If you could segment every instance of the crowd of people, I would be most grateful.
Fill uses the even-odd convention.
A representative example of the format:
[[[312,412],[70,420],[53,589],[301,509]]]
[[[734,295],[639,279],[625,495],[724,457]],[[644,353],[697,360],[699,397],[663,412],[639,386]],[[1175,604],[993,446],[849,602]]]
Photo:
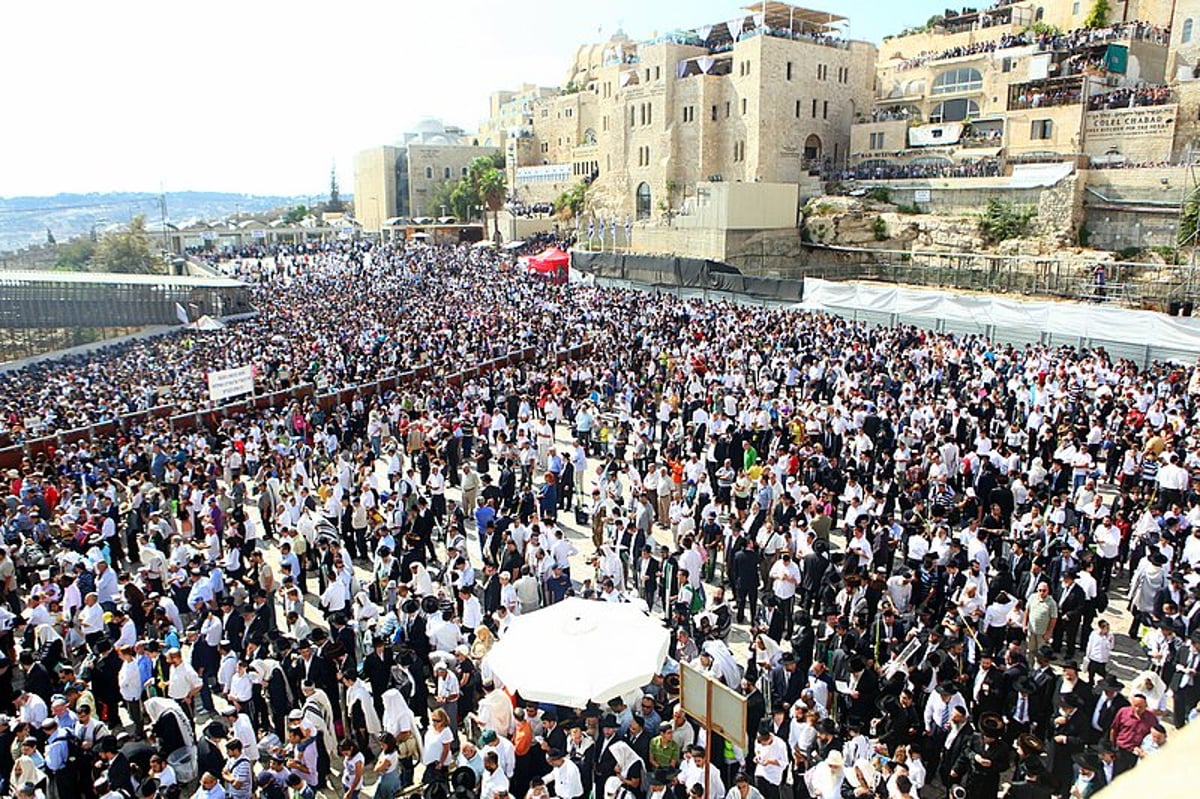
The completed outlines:
[[[1009,101],[1009,110],[1032,109],[1075,104],[1080,103],[1082,98],[1082,86],[1078,84],[1062,86],[1055,86],[1051,84],[1028,85],[1021,91],[1013,93]]]
[[[1088,100],[1088,111],[1164,105],[1174,101],[1173,94],[1169,86],[1144,86],[1135,88],[1129,87],[1090,96]]]
[[[0,781],[18,797],[310,799],[319,791],[388,799],[418,783],[428,798],[778,799],[786,784],[796,798],[989,796],[1086,798],[1149,758],[1195,714],[1200,668],[1200,444],[1191,433],[1200,396],[1200,369],[1158,363],[1147,370],[1098,350],[1009,345],[906,327],[880,328],[838,317],[594,287],[549,285],[504,268],[500,254],[466,248],[377,248],[363,244],[238,262],[230,271],[256,277],[263,314],[202,341],[199,332],[6,376],[5,396],[27,414],[53,406],[63,419],[87,418],[107,395],[137,397],[142,386],[169,385],[176,402],[202,402],[195,375],[243,356],[259,365],[262,382],[326,379],[335,387],[425,363],[429,379],[327,407],[305,400],[186,431],[155,424],[30,458],[6,474],[0,567]],[[567,597],[638,603],[672,629],[669,658],[640,690],[596,706],[564,707],[524,701],[490,671],[488,655],[514,618]],[[746,697],[746,745],[706,734],[678,705],[680,663],[689,663]],[[451,385],[443,379],[492,355],[535,345],[538,357]],[[1122,679],[1110,663],[1118,645],[1136,652],[1142,670]],[[1105,611],[1127,600],[1131,626],[1114,630]],[[560,363],[555,353],[586,341],[589,353]]]
[[[1075,51],[1125,39],[1151,42],[1164,45],[1170,42],[1170,29],[1139,20],[1096,28],[1080,28],[1064,33],[1048,30],[1040,31],[1030,28],[1015,34],[1004,34],[997,39],[957,46],[939,51],[923,52],[911,58],[901,60],[896,65],[896,70],[905,71],[921,67],[931,62],[1035,45],[1041,51]]]

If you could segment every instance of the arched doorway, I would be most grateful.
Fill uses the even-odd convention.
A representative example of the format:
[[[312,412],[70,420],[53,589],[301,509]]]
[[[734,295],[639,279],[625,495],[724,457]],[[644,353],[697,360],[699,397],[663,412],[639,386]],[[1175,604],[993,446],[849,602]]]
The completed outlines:
[[[639,220],[648,219],[651,214],[651,191],[647,182],[641,182],[636,189],[636,218]]]
[[[817,160],[821,157],[822,147],[821,139],[816,134],[812,134],[807,137],[804,147],[804,158],[807,160]]]

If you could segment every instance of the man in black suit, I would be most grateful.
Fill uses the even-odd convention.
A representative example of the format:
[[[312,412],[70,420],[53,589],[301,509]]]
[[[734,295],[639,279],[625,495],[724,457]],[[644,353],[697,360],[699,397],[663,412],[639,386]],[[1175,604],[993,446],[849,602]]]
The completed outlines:
[[[999,792],[1001,776],[1008,768],[1010,756],[1010,746],[1005,743],[1002,738],[1005,727],[1002,717],[993,713],[985,713],[979,717],[979,733],[969,737],[959,753],[950,773],[951,779],[965,787],[967,797],[996,797]]]
[[[131,795],[134,789],[129,759],[120,751],[120,747],[115,736],[109,735],[101,739],[99,743],[99,766],[105,768],[105,776],[112,790],[125,792]]]
[[[1098,687],[1100,691],[1090,706],[1086,708],[1089,722],[1086,738],[1088,743],[1094,745],[1102,739],[1107,739],[1109,729],[1117,712],[1123,707],[1129,705],[1129,701],[1122,693],[1124,686],[1120,680],[1110,673]]]
[[[246,622],[236,608],[232,596],[227,593],[220,599],[220,616],[222,624],[223,637],[228,640],[239,654],[244,652],[244,635],[246,628]]]
[[[1003,674],[995,665],[991,653],[981,653],[978,667],[971,683],[970,694],[972,701],[972,714],[977,723],[983,714],[1004,715],[1008,704],[1008,698]]]
[[[32,651],[24,651],[20,653],[19,662],[25,673],[24,690],[39,697],[49,706],[53,693],[53,682],[48,667],[41,662],[34,659]]]
[[[612,744],[623,739],[619,735],[619,725],[615,716],[611,714],[607,714],[599,720],[600,735],[592,747],[595,766],[593,774],[593,784],[602,787],[614,772],[617,762],[611,750]]]
[[[1189,713],[1200,698],[1200,631],[1190,633],[1187,644],[1179,646],[1176,652],[1171,687],[1174,698],[1174,723],[1178,728],[1186,725]]]
[[[847,720],[856,721],[868,725],[876,711],[876,702],[880,691],[878,675],[874,668],[869,668],[861,657],[854,656],[849,661],[850,682],[853,688],[847,699]]]
[[[736,599],[736,621],[740,624],[745,623],[746,604],[749,602],[750,618],[755,619],[757,615],[759,576],[761,556],[754,538],[746,537],[744,546],[733,556],[731,580]]]
[[[1067,694],[1062,697],[1059,713],[1052,722],[1046,736],[1046,744],[1051,757],[1051,772],[1058,785],[1069,786],[1073,780],[1073,757],[1084,750],[1088,728],[1088,718],[1080,710],[1084,705],[1084,701],[1075,694]]]
[[[653,557],[653,548],[648,545],[642,545],[641,554],[637,564],[638,584],[642,599],[646,602],[648,607],[654,607],[654,602],[657,590],[661,567],[657,559]]]
[[[426,630],[427,623],[425,618],[420,612],[420,605],[416,599],[409,599],[402,604],[401,631],[400,637],[403,644],[412,650],[421,662],[428,662],[431,646]]]
[[[1069,659],[1074,657],[1080,627],[1088,602],[1084,590],[1076,581],[1077,572],[1073,569],[1067,569],[1062,576],[1062,586],[1056,598],[1058,609],[1058,620],[1053,633],[1052,647],[1056,655],[1061,650],[1065,636],[1066,644],[1065,656]]]
[[[947,786],[954,785],[958,781],[952,773],[974,732],[965,707],[957,705],[952,709],[950,724],[943,743],[940,762],[938,770],[942,783]]]

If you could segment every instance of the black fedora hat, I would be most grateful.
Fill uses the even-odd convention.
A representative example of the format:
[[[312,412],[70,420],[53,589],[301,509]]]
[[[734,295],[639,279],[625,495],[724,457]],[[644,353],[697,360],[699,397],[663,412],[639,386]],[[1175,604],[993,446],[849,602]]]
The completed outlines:
[[[979,719],[979,726],[981,733],[985,736],[996,738],[1000,737],[1003,733],[1005,729],[1005,723],[1003,719],[1000,715],[993,713],[983,713]]]

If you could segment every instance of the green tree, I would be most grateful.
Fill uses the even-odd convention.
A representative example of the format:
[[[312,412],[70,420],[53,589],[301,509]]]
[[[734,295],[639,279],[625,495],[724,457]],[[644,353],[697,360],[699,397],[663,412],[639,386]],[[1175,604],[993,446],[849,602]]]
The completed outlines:
[[[554,200],[554,211],[561,217],[568,220],[579,216],[586,206],[586,196],[589,185],[582,181],[565,191]]]
[[[96,243],[89,237],[86,236],[72,239],[56,247],[56,258],[54,269],[61,271],[86,271],[90,265],[96,249]]]
[[[980,230],[986,240],[993,244],[1016,238],[1023,238],[1029,231],[1030,225],[1037,212],[1032,208],[1016,206],[1012,203],[993,198],[988,200],[979,222]]]
[[[150,241],[145,226],[145,218],[142,214],[133,217],[128,227],[124,230],[105,235],[100,241],[95,253],[95,263],[100,271],[139,274],[150,274],[156,271],[156,262],[151,253]]]
[[[340,198],[338,181],[336,175],[336,167],[331,167],[330,180],[330,196],[329,200],[325,205],[325,211],[332,212],[343,212],[345,209],[345,204]]]
[[[481,173],[478,178],[478,193],[486,210],[493,213],[494,236],[499,239],[500,235],[498,223],[498,212],[503,205],[506,197],[506,180],[505,173],[498,169],[491,167]]]
[[[286,223],[295,225],[303,221],[305,217],[309,215],[310,211],[305,205],[301,204],[296,206],[288,211],[283,218]]]
[[[1094,0],[1087,16],[1083,22],[1084,27],[1089,28],[1100,28],[1107,25],[1111,9],[1109,0]]]

